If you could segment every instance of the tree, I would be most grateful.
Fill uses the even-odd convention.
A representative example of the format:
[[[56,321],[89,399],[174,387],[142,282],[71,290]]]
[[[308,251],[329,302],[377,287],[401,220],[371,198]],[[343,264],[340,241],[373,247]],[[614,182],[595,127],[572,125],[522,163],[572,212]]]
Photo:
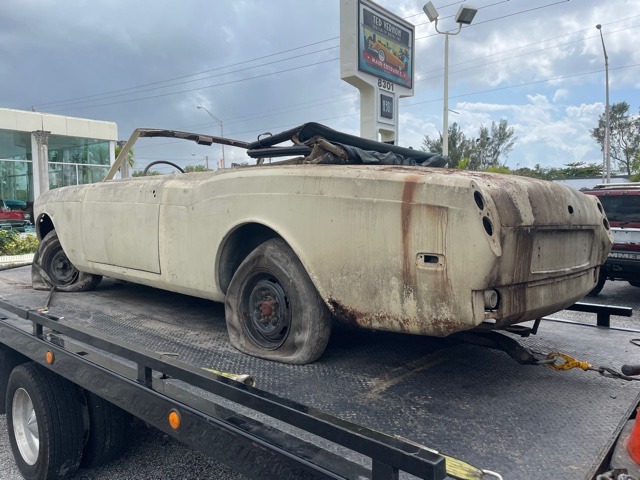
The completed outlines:
[[[128,153],[128,155],[127,162],[130,168],[134,168],[133,167],[135,163],[135,155],[134,150],[135,149],[131,148]],[[116,158],[120,153],[124,144],[123,142],[122,147],[120,144],[116,144],[115,149],[115,154]]]
[[[514,135],[514,127],[509,127],[507,119],[502,119],[497,123],[493,121],[490,128],[480,125],[477,139],[468,139],[460,129],[459,125],[455,122],[449,126],[449,135],[448,139],[449,151],[449,167],[476,170],[485,170],[489,167],[502,171],[507,158],[517,139]],[[426,134],[423,139],[422,150],[438,153],[442,153],[442,134],[436,139],[432,139]]]
[[[509,153],[512,149],[517,139],[514,135],[514,131],[513,127],[509,127],[507,119],[502,119],[497,123],[493,120],[490,129],[481,124],[478,131],[478,138],[475,142],[471,159],[470,168],[476,170],[484,170],[490,167],[504,167]]]
[[[580,162],[575,162],[573,163],[565,164],[565,170],[563,168],[564,178],[587,178],[598,177],[602,175],[602,166],[593,163],[587,164]]]
[[[132,174],[131,176],[134,177],[149,176],[162,175],[163,173],[159,171],[155,170],[150,170],[145,173],[147,174],[143,174],[144,170],[135,170]]]
[[[461,160],[469,156],[471,143],[466,137],[460,128],[458,124],[454,122],[448,128],[448,151],[449,161],[448,166],[451,168],[457,168]],[[442,153],[442,133],[439,133],[438,139],[431,139],[426,133],[423,139],[422,150],[435,153]]]
[[[610,156],[613,161],[617,162],[619,168],[630,176],[636,173],[640,173],[640,170],[634,170],[634,166],[640,152],[640,116],[629,114],[629,104],[624,102],[614,103],[610,108]],[[606,112],[599,117],[598,126],[590,131],[591,135],[600,146],[604,153],[604,141],[606,121]]]
[[[187,165],[184,169],[185,174],[186,173],[195,172],[203,172],[212,171],[209,169],[205,167],[207,166],[201,165]]]

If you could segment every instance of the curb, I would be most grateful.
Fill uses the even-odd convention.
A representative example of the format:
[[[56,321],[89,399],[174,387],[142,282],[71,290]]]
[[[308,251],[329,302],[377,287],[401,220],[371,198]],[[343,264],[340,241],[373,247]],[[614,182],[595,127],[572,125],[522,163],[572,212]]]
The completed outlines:
[[[0,256],[0,270],[4,270],[6,269],[29,265],[33,262],[34,254],[29,254],[6,256]]]

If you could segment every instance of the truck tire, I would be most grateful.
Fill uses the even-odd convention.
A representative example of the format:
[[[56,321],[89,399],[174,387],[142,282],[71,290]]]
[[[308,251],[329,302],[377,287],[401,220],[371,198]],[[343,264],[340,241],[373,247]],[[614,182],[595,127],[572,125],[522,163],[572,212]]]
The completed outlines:
[[[57,291],[72,292],[77,292],[90,290],[96,287],[101,280],[103,276],[81,272],[70,262],[61,245],[56,232],[52,229],[42,240],[39,244],[33,260],[32,273],[32,279],[34,288],[39,289],[50,289],[53,285]]]
[[[76,386],[59,376],[34,363],[26,363],[16,367],[10,375],[7,391],[7,423],[10,443],[18,468],[26,480],[48,480],[69,478],[75,474],[80,465],[84,441],[84,433],[81,391]]]
[[[225,300],[225,312],[228,332],[231,344],[242,352],[258,357],[290,364],[305,364],[313,362],[321,356],[329,340],[332,322],[331,314],[317,292],[302,264],[291,248],[281,239],[271,239],[260,245],[247,256],[232,277]]]
[[[592,297],[596,297],[602,290],[604,286],[607,279],[606,276],[601,273],[599,276],[598,281],[594,287],[587,295],[587,296]]]
[[[81,468],[92,468],[101,466],[121,456],[127,446],[127,438],[132,418],[130,414],[99,396],[85,390],[84,393],[87,406],[88,418],[88,433],[82,456]]]

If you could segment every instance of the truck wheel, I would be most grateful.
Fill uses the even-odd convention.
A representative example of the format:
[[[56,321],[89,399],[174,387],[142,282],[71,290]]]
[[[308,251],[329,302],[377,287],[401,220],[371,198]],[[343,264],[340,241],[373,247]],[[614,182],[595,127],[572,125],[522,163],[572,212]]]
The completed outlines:
[[[59,376],[34,363],[26,363],[16,367],[10,375],[7,390],[7,423],[11,448],[21,474],[28,480],[61,479],[73,476],[78,469],[80,464],[84,440],[83,416],[80,390],[71,383]]]
[[[35,254],[32,269],[32,275],[34,288],[40,287],[46,289],[50,289],[53,283],[57,291],[76,292],[90,290],[96,287],[103,277],[100,276],[78,271],[74,265],[70,262],[62,247],[55,231],[50,231],[43,239],[40,243]],[[35,280],[44,280],[44,285],[39,285],[42,281],[38,282]]]
[[[319,295],[299,259],[290,247],[282,239],[271,239],[262,244],[249,254],[236,271],[230,283],[225,302],[226,321],[231,344],[240,351],[254,356],[291,364],[306,364],[314,361],[322,355],[330,336],[331,328],[331,314]]]
[[[605,274],[604,276],[601,272],[598,279],[598,281],[595,286],[587,295],[587,296],[591,297],[595,297],[600,293],[604,286],[607,279]]]
[[[127,438],[132,418],[130,414],[99,396],[85,390],[84,392],[87,406],[89,424],[88,433],[82,456],[81,468],[91,468],[101,466],[119,457],[125,451],[127,444]]]

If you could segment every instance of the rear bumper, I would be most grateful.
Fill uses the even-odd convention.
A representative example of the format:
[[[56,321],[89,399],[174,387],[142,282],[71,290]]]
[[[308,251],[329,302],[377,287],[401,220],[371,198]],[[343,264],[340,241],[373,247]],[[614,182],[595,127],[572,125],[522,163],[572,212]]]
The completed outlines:
[[[502,328],[513,324],[535,319],[554,313],[571,305],[585,296],[596,284],[598,277],[598,267],[592,268],[564,276],[546,279],[538,282],[533,282],[500,287],[496,289],[499,294],[499,304],[497,310],[485,312],[485,325],[491,328]]]

